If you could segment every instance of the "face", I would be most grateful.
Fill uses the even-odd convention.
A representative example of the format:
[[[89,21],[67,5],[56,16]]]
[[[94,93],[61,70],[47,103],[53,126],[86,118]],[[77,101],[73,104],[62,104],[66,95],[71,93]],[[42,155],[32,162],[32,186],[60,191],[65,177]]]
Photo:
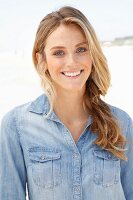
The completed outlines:
[[[63,90],[71,92],[79,92],[84,91],[86,82],[91,72],[92,64],[91,58],[90,58],[88,45],[85,37],[83,33],[79,28],[78,26],[74,25],[60,25],[48,38],[46,42],[46,45],[44,50],[46,58],[45,65],[45,66],[48,70],[52,79],[55,89],[59,92]]]

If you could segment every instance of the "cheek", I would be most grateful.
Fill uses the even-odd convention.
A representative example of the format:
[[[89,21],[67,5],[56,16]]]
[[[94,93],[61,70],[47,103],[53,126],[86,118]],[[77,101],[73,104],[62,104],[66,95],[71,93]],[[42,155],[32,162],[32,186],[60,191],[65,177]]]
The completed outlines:
[[[63,62],[60,62],[56,60],[57,61],[53,60],[55,61],[52,60],[48,62],[47,63],[47,67],[51,75],[52,74],[59,73],[62,69],[64,65]]]
[[[92,61],[90,59],[89,64],[90,69],[92,69]]]
[[[49,62],[47,62],[47,67],[51,77],[53,78],[58,75],[59,75],[59,74],[61,71],[62,65],[61,67],[60,63],[51,61]]]
[[[62,65],[64,61],[62,60],[64,59],[58,58],[58,59],[52,55],[47,55],[46,53],[46,61],[48,66],[50,67],[54,66],[58,66]]]
[[[85,65],[88,71],[89,69],[89,72],[92,68],[92,62],[89,58],[89,60],[86,60],[86,62],[84,62]]]
[[[78,62],[86,66],[90,66],[90,68],[92,64],[92,60],[91,60],[90,56],[86,55],[82,56],[77,58]]]

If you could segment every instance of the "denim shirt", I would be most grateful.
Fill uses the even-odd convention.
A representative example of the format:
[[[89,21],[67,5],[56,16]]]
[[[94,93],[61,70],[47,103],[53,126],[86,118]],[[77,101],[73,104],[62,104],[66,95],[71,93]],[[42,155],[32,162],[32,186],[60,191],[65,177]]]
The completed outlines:
[[[133,124],[131,119],[127,113],[116,107],[110,106],[113,113],[121,125],[122,131],[128,140],[126,154],[128,161],[123,161],[116,157],[111,153],[99,147],[93,143],[97,139],[97,134],[95,134],[90,131],[91,117],[89,117],[87,125],[76,144],[70,132],[58,118],[54,111],[50,115],[46,120],[45,116],[49,110],[49,103],[47,97],[43,94],[33,101],[17,107],[8,112],[2,119],[0,137],[0,200],[26,200],[26,184],[28,191],[29,199],[32,200],[111,200],[133,200]]]

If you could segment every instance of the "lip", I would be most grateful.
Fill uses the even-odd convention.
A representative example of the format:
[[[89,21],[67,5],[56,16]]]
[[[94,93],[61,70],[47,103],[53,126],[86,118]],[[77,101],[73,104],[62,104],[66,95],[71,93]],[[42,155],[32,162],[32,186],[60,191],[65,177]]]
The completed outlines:
[[[78,70],[81,71],[79,75],[75,76],[67,76],[62,73],[64,72],[61,72],[62,75],[64,75],[62,76],[67,78],[70,79],[75,79],[79,77],[82,73],[84,70],[80,69],[82,70]],[[70,73],[73,71],[69,72]],[[78,71],[77,70],[77,72],[78,72]]]

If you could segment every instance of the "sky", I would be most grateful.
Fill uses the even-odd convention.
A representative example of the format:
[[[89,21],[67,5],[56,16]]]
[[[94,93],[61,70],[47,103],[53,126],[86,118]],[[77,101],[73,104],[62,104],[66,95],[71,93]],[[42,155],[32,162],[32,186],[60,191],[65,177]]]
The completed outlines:
[[[48,13],[58,9],[59,7],[67,5],[76,7],[82,11],[87,17],[94,28],[98,36],[99,40],[112,40],[117,37],[129,36],[133,35],[133,0],[89,0],[0,0],[0,52],[7,51],[15,51],[15,52],[20,50],[29,51],[32,47],[34,40],[36,31],[40,21]]]

